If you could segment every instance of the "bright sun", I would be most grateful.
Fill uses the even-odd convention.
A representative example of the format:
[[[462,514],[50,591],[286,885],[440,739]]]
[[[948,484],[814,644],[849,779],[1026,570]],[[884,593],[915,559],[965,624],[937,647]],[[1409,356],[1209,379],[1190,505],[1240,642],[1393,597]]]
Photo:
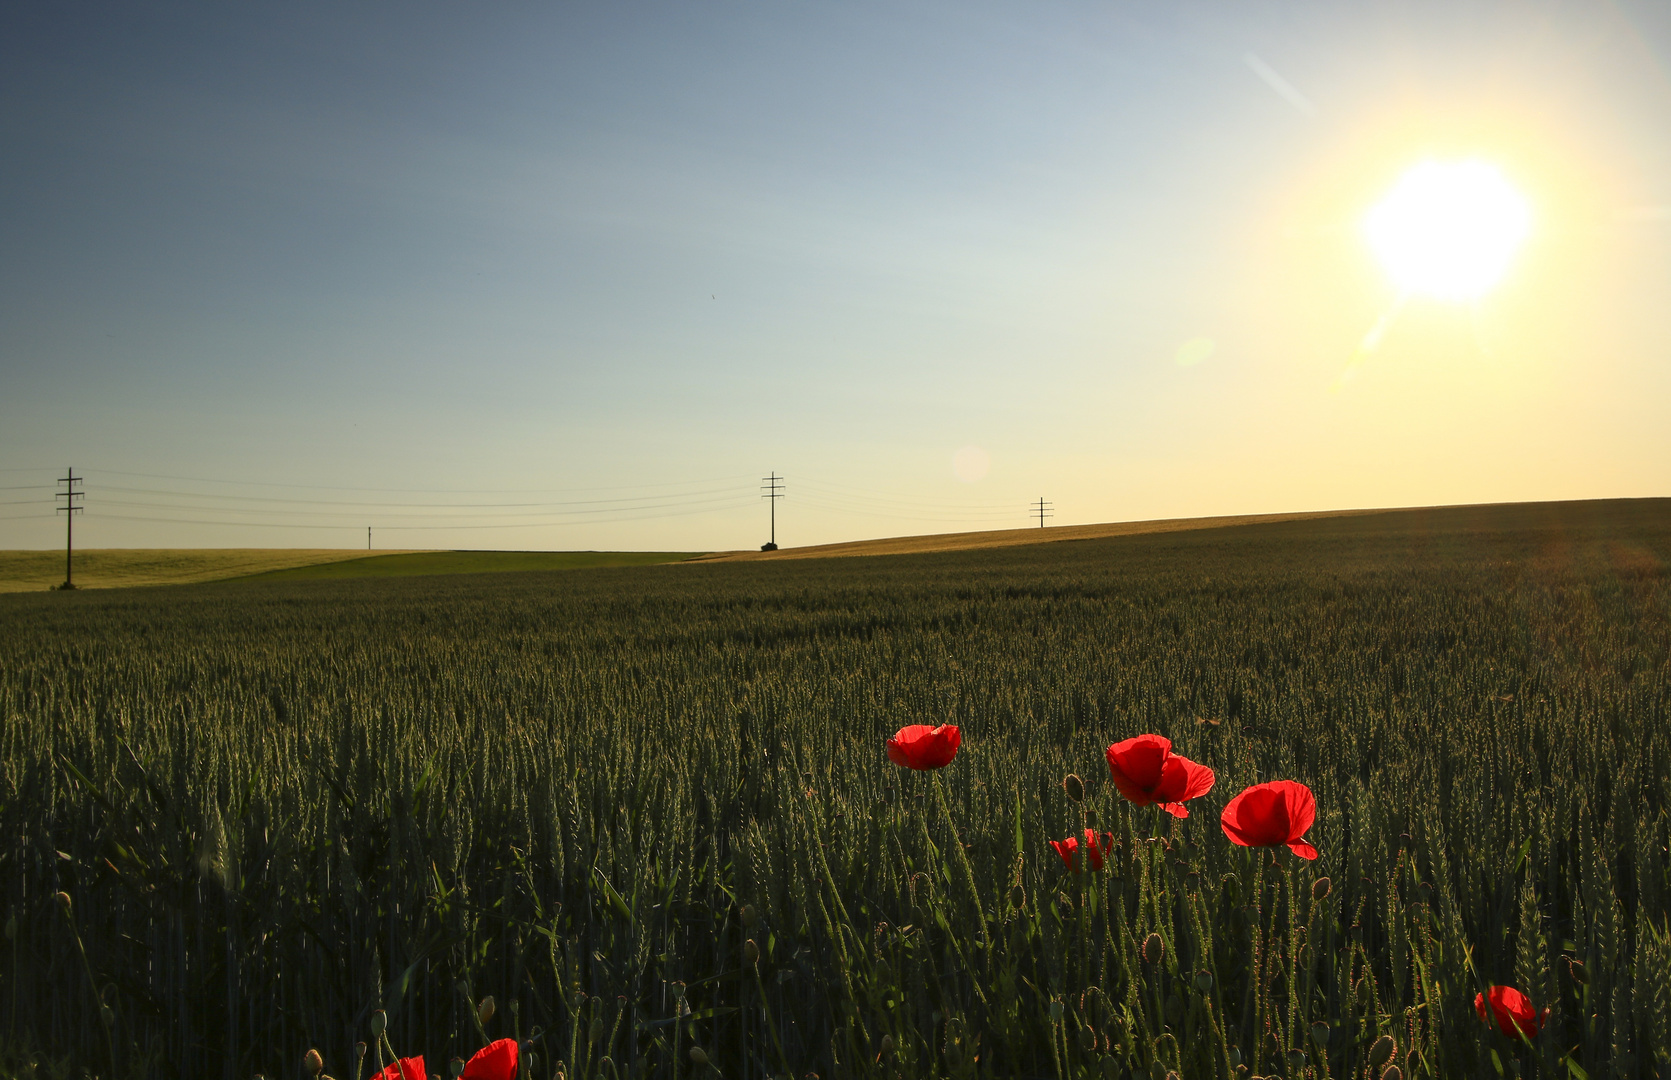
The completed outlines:
[[[1491,164],[1473,160],[1450,163],[1426,161],[1407,170],[1389,193],[1370,211],[1364,226],[1370,244],[1390,275],[1405,292],[1453,301],[1476,300],[1496,284],[1529,231],[1531,213],[1526,201]]]

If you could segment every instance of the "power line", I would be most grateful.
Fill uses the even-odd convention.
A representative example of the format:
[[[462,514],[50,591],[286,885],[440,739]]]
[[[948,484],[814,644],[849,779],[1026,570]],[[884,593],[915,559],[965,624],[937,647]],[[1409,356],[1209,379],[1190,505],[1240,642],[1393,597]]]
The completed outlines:
[[[778,547],[775,542],[775,509],[776,501],[784,497],[784,486],[780,477],[774,471],[768,478],[762,478],[762,498],[768,499],[771,510],[771,533],[769,543],[762,546],[761,551],[775,551]]]
[[[541,528],[641,521],[716,513],[722,507],[702,507],[694,509],[607,519],[583,521],[550,520],[485,524],[385,524],[376,526],[386,530],[417,531],[478,530],[489,529]],[[95,520],[115,520],[170,524],[188,524],[235,527],[253,527],[275,529],[325,529],[329,530],[360,529],[357,523],[327,523],[252,521],[233,521],[118,514],[99,512],[94,515]],[[740,498],[726,504],[733,507],[744,505]]]
[[[633,485],[609,485],[568,488],[453,489],[437,488],[392,488],[341,486],[268,481],[238,480],[158,474],[108,469],[98,469],[99,474],[180,481],[185,482],[350,492],[367,492],[409,494],[500,494],[565,493],[591,491],[611,491],[688,486],[696,484],[736,483],[741,477],[729,476]],[[37,470],[0,470],[5,471],[41,471]]]
[[[1039,522],[1041,528],[1045,527],[1045,518],[1053,516],[1053,512],[1051,508],[1053,504],[1048,502],[1041,497],[1034,508],[1029,512],[1029,516],[1037,515]]]
[[[735,494],[673,501],[625,501],[627,505],[595,506],[579,509],[539,511],[534,509],[493,514],[468,514],[460,513],[426,514],[412,510],[392,511],[382,515],[391,518],[430,518],[476,520],[486,517],[528,517],[532,516],[573,517],[644,510],[675,509],[740,503],[746,496]],[[361,504],[360,511],[340,510],[294,510],[216,505],[199,505],[147,500],[134,500],[115,497],[102,500],[107,504],[141,509],[190,511],[248,515],[272,515],[294,513],[317,518],[347,518],[357,523],[365,521],[365,510],[382,510],[386,504]],[[480,509],[495,509],[497,504],[480,504]],[[526,504],[532,507],[550,504]]]
[[[66,579],[59,588],[63,590],[74,590],[73,577],[73,523],[76,513],[84,511],[84,506],[78,504],[76,500],[85,498],[85,493],[77,490],[77,486],[84,479],[74,474],[72,467],[66,470],[66,477],[58,482],[67,485],[67,491],[57,493],[54,497],[66,500],[66,505],[56,508],[58,512],[66,513]]]
[[[205,500],[275,503],[290,505],[304,505],[433,509],[469,509],[530,508],[550,506],[595,506],[607,504],[648,501],[653,499],[684,500],[736,491],[734,487],[713,488],[696,491],[671,493],[664,496],[644,495],[605,499],[562,501],[457,503],[399,502],[368,502],[361,500],[305,499],[193,492],[164,489],[130,487],[120,485],[101,485],[99,489],[131,494],[151,494]]]
[[[844,496],[861,497],[869,500],[911,505],[917,505],[918,501],[915,497],[903,495],[898,496],[882,494],[867,490],[827,481],[814,481],[802,480],[797,482],[804,488],[815,490],[822,490],[834,496]],[[1013,512],[1013,504],[1005,502],[985,504],[962,504],[966,506],[976,506],[997,510],[1008,509]]]

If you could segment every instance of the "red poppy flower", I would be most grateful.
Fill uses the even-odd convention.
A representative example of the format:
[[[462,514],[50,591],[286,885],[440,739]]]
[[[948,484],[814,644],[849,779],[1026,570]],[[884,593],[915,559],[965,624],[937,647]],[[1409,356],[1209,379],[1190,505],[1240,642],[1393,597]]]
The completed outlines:
[[[376,1080],[429,1080],[422,1055],[409,1058],[400,1059],[390,1064],[377,1076]]]
[[[951,762],[960,746],[961,738],[959,728],[954,725],[910,725],[900,729],[886,744],[890,760],[899,765],[915,770],[928,770],[941,768]]]
[[[1315,798],[1308,787],[1298,782],[1284,780],[1252,785],[1233,798],[1221,815],[1221,824],[1226,835],[1235,844],[1251,847],[1270,847],[1286,845],[1294,854],[1309,860],[1317,859],[1318,852],[1300,837],[1314,822],[1316,814]]]
[[[519,1049],[516,1039],[506,1038],[491,1043],[474,1054],[464,1067],[461,1080],[513,1080],[518,1071]]]
[[[1181,801],[1205,795],[1212,787],[1216,777],[1211,769],[1171,752],[1171,741],[1159,735],[1147,734],[1111,745],[1105,753],[1114,783],[1124,797],[1138,806],[1157,805],[1176,817],[1185,818],[1190,815]]]
[[[1482,1022],[1490,1025],[1494,1018],[1499,1030],[1508,1038],[1517,1038],[1522,1034],[1528,1039],[1536,1036],[1547,1019],[1549,1010],[1536,1011],[1524,993],[1512,987],[1494,985],[1489,988],[1489,995],[1476,994],[1475,1009]]]
[[[1104,854],[1110,850],[1114,839],[1113,834],[1104,834],[1100,839],[1093,829],[1085,829],[1084,836],[1088,860],[1093,871],[1100,871],[1104,864]],[[1076,857],[1079,847],[1079,838],[1069,837],[1061,841],[1054,840],[1048,841],[1063,861],[1069,871],[1077,873],[1082,869]]]

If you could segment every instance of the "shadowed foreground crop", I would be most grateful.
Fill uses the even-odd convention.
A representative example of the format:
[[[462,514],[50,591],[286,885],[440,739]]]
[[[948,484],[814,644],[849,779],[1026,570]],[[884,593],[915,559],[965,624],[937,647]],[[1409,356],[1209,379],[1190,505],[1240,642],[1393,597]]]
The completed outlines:
[[[330,1076],[349,1077],[374,1010],[386,1009],[389,1045],[439,1073],[495,1038],[521,1039],[523,1076],[691,1076],[1298,1077],[1570,1075],[1650,1077],[1671,1062],[1666,797],[1671,764],[1671,505],[1643,502],[1428,511],[945,555],[400,580],[243,583],[121,593],[0,597],[0,917],[13,921],[0,955],[0,1068],[33,1057],[124,1077],[293,1076],[315,1046]],[[1110,744],[1152,731],[1218,777],[1182,818],[1122,799],[1104,757]],[[1248,785],[1286,778],[1316,793],[1315,861],[1228,841],[1219,814]],[[890,763],[886,738],[914,724],[957,724],[963,741],[946,767],[919,773]],[[1473,999],[1495,983],[1513,986],[1549,1017],[1528,1044],[1480,1022]],[[1051,840],[1099,835],[1102,869],[1060,857]]]

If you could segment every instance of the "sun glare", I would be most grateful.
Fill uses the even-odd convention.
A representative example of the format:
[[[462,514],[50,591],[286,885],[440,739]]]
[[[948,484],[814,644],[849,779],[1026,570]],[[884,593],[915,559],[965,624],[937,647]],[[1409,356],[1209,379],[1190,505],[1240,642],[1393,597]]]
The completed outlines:
[[[1370,212],[1364,224],[1368,242],[1390,275],[1405,293],[1452,301],[1467,301],[1479,298],[1497,283],[1529,232],[1531,215],[1528,204],[1495,167],[1479,160],[1446,163],[1427,161],[1408,169],[1389,193]]]

